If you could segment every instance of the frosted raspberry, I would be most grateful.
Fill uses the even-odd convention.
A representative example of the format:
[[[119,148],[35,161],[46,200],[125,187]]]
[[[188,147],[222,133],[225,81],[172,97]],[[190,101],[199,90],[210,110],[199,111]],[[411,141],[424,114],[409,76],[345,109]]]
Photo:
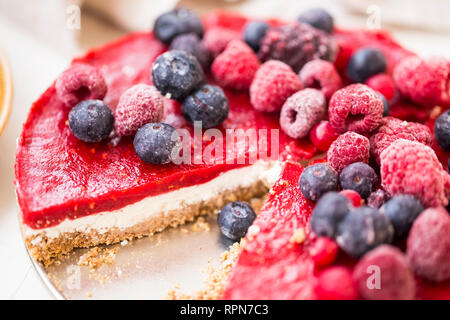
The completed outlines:
[[[401,139],[395,141],[380,154],[382,186],[392,196],[403,194],[409,194],[418,198],[424,207],[447,205],[450,194],[450,176],[444,169],[432,149],[418,142]]]
[[[258,55],[261,61],[275,60],[279,60],[291,66],[296,73],[309,61],[316,59],[321,59],[333,62],[336,56],[337,48],[336,44],[331,36],[304,23],[293,23],[287,25],[271,28],[269,28],[261,42],[260,48]]]
[[[421,213],[414,223],[410,232],[407,242],[407,255],[410,261],[412,268],[417,275],[421,277],[432,281],[439,282],[450,279],[450,217],[448,212],[441,206],[436,208],[430,208]]]
[[[373,76],[366,80],[366,85],[373,89],[374,90],[379,92],[389,101],[393,99],[396,93],[396,90],[394,82],[391,76],[387,74],[378,74]]]
[[[327,153],[328,163],[339,173],[348,165],[357,162],[361,162],[368,163],[370,155],[370,146],[369,139],[365,137],[354,132],[348,132],[344,134],[339,136],[331,145]]]
[[[331,98],[332,94],[336,91],[342,86],[342,82],[340,77],[334,65],[330,62],[317,59],[319,60],[313,60],[305,64],[299,73],[299,77],[304,87],[316,88],[321,90],[327,100]]]
[[[318,237],[312,246],[309,252],[313,261],[314,261],[317,268],[322,268],[331,264],[335,261],[339,250],[337,243],[333,240],[329,238],[325,237]]]
[[[144,84],[138,84],[125,91],[121,96],[115,112],[115,132],[120,136],[125,136],[134,135],[140,127],[151,122],[160,122],[163,116],[163,102],[162,97],[156,88],[152,86]]]
[[[321,92],[315,89],[303,89],[288,98],[282,108],[280,116],[280,124],[283,131],[292,138],[297,139],[307,136],[310,131],[318,122],[324,118],[327,110],[325,97]]]
[[[58,97],[65,104],[71,107],[84,100],[90,100],[92,99],[101,100],[105,97],[107,90],[107,85],[100,71],[95,67],[85,64],[75,64],[61,74],[56,81],[55,86]]]
[[[323,271],[319,276],[317,284],[315,289],[318,299],[323,300],[354,300],[358,298],[358,295],[356,287],[353,282],[352,277],[351,271],[347,268],[342,266],[331,266]]]
[[[395,67],[393,75],[395,83],[401,94],[415,102],[429,108],[436,106],[434,105],[450,106],[450,61],[441,57],[436,57],[424,59],[416,56],[411,56],[401,60]]]
[[[232,40],[223,52],[216,57],[211,67],[212,73],[220,85],[238,90],[246,90],[250,87],[251,83],[260,64],[252,49],[246,44],[239,40]]]
[[[404,121],[391,117],[385,117],[381,126],[376,132],[375,134],[370,137],[371,154],[377,162],[380,163],[380,153],[384,150],[393,142],[399,139],[404,139],[412,141],[416,141],[424,144],[430,146],[433,139],[431,131],[427,126],[417,123]]]
[[[371,132],[375,130],[381,125],[383,116],[383,102],[376,92],[367,86],[362,84],[353,84],[337,91],[332,97],[329,104],[329,117],[330,123],[336,131],[341,132],[352,131],[363,134]]]
[[[410,300],[415,298],[415,280],[408,261],[405,255],[398,249],[392,246],[386,245],[382,245],[363,256],[356,266],[353,273],[353,279],[357,286],[361,297],[368,300]]]
[[[229,29],[221,27],[212,27],[205,32],[203,39],[203,45],[211,52],[214,57],[220,54],[226,47],[231,40],[240,40],[240,33],[236,31]]]
[[[271,60],[264,63],[258,70],[250,87],[250,97],[252,105],[256,110],[268,112],[280,111],[287,98],[296,92],[302,89],[302,85],[298,77],[288,65],[280,61]]]

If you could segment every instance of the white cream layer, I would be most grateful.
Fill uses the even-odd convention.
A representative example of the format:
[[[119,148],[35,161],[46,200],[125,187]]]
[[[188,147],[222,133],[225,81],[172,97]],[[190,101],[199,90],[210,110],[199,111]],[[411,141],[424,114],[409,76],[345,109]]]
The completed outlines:
[[[145,221],[153,216],[173,210],[182,208],[184,206],[196,203],[203,201],[207,201],[228,190],[233,190],[239,187],[248,187],[261,180],[270,185],[276,182],[281,171],[281,164],[276,161],[271,162],[263,161],[258,161],[253,165],[242,168],[231,170],[221,174],[216,178],[203,184],[183,188],[170,192],[154,196],[150,196],[137,202],[116,210],[110,211],[106,211],[73,220],[67,219],[58,225],[52,227],[36,230],[25,225],[25,236],[41,235],[45,234],[48,238],[57,238],[61,233],[84,232],[95,230],[100,233],[105,233],[113,227],[123,230]],[[39,236],[34,240],[39,243]]]

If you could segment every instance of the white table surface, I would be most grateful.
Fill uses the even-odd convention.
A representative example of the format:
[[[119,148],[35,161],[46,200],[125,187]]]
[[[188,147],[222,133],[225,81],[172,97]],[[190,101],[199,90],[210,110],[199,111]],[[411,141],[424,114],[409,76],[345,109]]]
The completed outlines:
[[[0,283],[0,299],[49,299],[53,298],[41,282],[30,262],[20,235],[17,217],[17,210],[13,183],[14,177],[14,161],[16,140],[20,133],[21,127],[26,117],[30,106],[67,65],[71,57],[53,50],[4,21],[0,21],[0,44],[10,60],[14,82],[14,99],[12,112],[4,133],[0,138]],[[398,40],[409,48],[424,55],[439,54],[450,57],[450,44],[448,35],[431,35],[427,33],[398,31],[394,33]],[[91,26],[94,33],[85,41],[90,44],[99,44],[122,33],[111,28],[109,29],[104,26],[99,27],[96,22],[88,21],[87,26]]]

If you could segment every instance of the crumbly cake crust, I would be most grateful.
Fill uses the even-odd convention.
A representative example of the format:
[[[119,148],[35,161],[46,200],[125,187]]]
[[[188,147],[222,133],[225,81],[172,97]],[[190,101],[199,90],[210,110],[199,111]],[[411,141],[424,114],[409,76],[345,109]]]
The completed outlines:
[[[179,209],[163,212],[131,227],[121,230],[117,228],[112,228],[106,232],[100,234],[96,229],[89,232],[71,232],[61,233],[57,238],[50,238],[46,236],[44,229],[42,233],[32,235],[25,238],[26,245],[32,257],[46,266],[51,264],[60,257],[70,252],[76,248],[86,248],[102,244],[108,245],[131,239],[149,236],[162,231],[168,227],[176,227],[185,223],[193,221],[198,216],[212,214],[224,206],[226,203],[239,200],[243,201],[247,201],[253,198],[263,196],[270,188],[264,180],[260,180],[249,186],[244,187],[240,186],[234,189],[227,190],[213,198],[188,205],[182,204]]]

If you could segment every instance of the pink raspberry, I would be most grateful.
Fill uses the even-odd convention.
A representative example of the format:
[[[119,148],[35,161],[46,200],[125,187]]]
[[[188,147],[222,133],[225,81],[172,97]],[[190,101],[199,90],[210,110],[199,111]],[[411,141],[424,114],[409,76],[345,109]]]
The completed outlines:
[[[445,171],[432,149],[419,142],[400,139],[395,141],[380,154],[382,187],[392,196],[403,194],[410,194],[418,198],[425,207],[447,205],[450,194],[450,175]]]
[[[101,100],[105,97],[107,90],[107,85],[100,71],[95,67],[85,64],[75,64],[60,75],[56,81],[55,86],[58,97],[65,105],[72,107],[84,100],[96,99]]]
[[[152,86],[144,84],[137,84],[125,91],[120,98],[119,102],[115,111],[115,132],[120,136],[125,136],[134,135],[140,127],[151,122],[158,122],[162,119],[164,110],[162,96],[156,88]]]
[[[363,134],[371,132],[375,130],[381,125],[383,116],[383,102],[376,92],[367,86],[362,84],[354,84],[346,87],[335,92],[330,101],[329,106],[329,120],[334,129],[341,133],[348,131],[352,131]]]
[[[357,162],[361,162],[368,163],[370,155],[370,146],[369,139],[365,137],[354,132],[348,132],[344,134],[339,136],[331,145],[327,153],[328,163],[339,173],[347,166],[353,163]]]
[[[410,261],[412,268],[417,275],[426,279],[437,282],[445,281],[450,279],[450,217],[448,212],[441,206],[436,208],[430,208],[421,213],[414,223],[410,232],[407,242],[407,255]]]
[[[213,27],[206,30],[203,39],[203,44],[207,50],[211,52],[214,57],[220,54],[226,47],[231,40],[239,40],[241,37],[240,33],[234,30],[221,27]]]
[[[431,131],[427,126],[418,123],[403,121],[393,117],[385,117],[382,124],[376,132],[375,134],[370,137],[371,154],[379,165],[380,161],[380,154],[393,142],[399,139],[403,139],[412,141],[416,141],[424,144],[430,146],[433,139]]]
[[[396,93],[396,90],[394,82],[391,76],[387,74],[378,74],[373,76],[366,80],[366,85],[373,89],[374,90],[379,92],[389,101],[393,99]]]
[[[263,63],[256,73],[250,88],[250,96],[251,102],[254,108],[259,111],[271,112],[280,111],[287,98],[296,92],[302,89],[302,85],[298,77],[288,65],[280,61],[271,60]]]
[[[212,73],[220,85],[238,90],[248,90],[257,71],[260,65],[258,60],[252,49],[245,43],[239,40],[232,40],[223,52],[216,57],[211,67]]]
[[[357,286],[361,297],[368,300],[412,300],[415,296],[415,280],[408,261],[405,255],[398,249],[389,245],[382,245],[363,256],[356,266],[353,273],[353,279]]]
[[[315,89],[303,89],[288,98],[282,108],[280,116],[280,124],[283,131],[292,138],[297,139],[305,137],[316,124],[325,117],[327,109],[324,95],[319,91]]]
[[[418,103],[428,108],[434,107],[435,105],[450,106],[450,61],[441,57],[436,57],[424,59],[416,56],[411,56],[403,59],[397,64],[394,70],[393,75],[395,83],[401,94],[414,102]]]
[[[334,65],[330,62],[322,60],[312,60],[304,65],[299,74],[299,77],[304,87],[316,88],[321,90],[327,100],[331,98],[332,94],[336,91],[342,86],[342,82],[340,77]]]
[[[342,266],[331,266],[323,271],[319,276],[317,284],[315,290],[318,300],[356,300],[358,297],[357,289],[353,282],[352,277],[351,271],[347,268]]]

